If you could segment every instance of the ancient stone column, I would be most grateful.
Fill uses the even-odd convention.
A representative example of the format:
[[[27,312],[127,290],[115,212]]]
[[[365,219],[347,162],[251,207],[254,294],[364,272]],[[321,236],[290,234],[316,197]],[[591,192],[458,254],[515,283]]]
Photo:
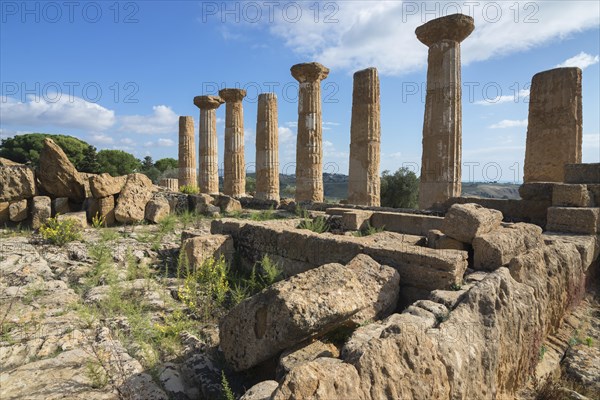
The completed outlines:
[[[275,93],[264,93],[259,95],[258,100],[257,122],[256,129],[256,192],[255,197],[259,199],[279,201],[279,170],[278,147],[278,117],[277,98]]]
[[[297,202],[304,201],[323,202],[323,183],[322,174],[323,168],[322,161],[323,157],[322,138],[321,81],[329,75],[329,69],[318,63],[312,62],[294,65],[291,69],[291,74],[299,83],[297,140],[296,157],[296,191],[295,198]]]
[[[380,179],[379,175],[380,157],[380,138],[381,134],[380,123],[380,89],[377,68],[369,68],[355,73],[354,78],[351,127],[351,135],[349,169],[349,176],[348,199],[349,204],[372,206],[380,206]]]
[[[460,13],[432,20],[417,28],[415,32],[419,40],[429,47],[427,79],[427,88],[423,132],[423,146],[419,198],[419,207],[424,209],[453,197],[461,196],[461,157],[462,135],[461,76],[460,44],[474,29],[474,19]]]
[[[186,186],[197,187],[196,159],[195,138],[193,117],[189,116],[179,116],[179,149],[178,168],[179,186]]]
[[[226,110],[224,147],[224,188],[223,192],[227,195],[234,197],[239,197],[245,195],[245,170],[244,141],[243,110],[242,101],[246,94],[246,90],[230,88],[220,90],[219,95],[226,103]]]
[[[530,93],[528,123],[524,172],[524,182],[564,182],[564,164],[581,163],[582,157],[582,70],[576,67],[554,69],[538,73],[533,76]]]
[[[199,132],[199,172],[198,185],[201,193],[215,194],[219,194],[218,163],[217,143],[216,120],[216,109],[224,102],[219,96],[196,96],[193,103],[200,109]]]
[[[164,178],[166,179],[162,179],[159,183],[159,186],[166,188],[170,191],[175,192],[179,192],[179,189],[181,186],[178,179],[172,178]]]

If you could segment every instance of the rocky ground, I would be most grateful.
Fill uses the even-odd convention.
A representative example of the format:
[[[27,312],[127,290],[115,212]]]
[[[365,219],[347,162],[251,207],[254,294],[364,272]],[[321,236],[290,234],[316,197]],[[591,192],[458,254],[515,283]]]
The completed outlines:
[[[185,271],[179,253],[182,232],[188,230],[209,235],[211,219],[185,216],[167,218],[157,225],[140,225],[86,230],[81,241],[71,242],[61,247],[45,243],[37,233],[7,229],[0,231],[0,395],[1,399],[173,399],[220,399],[225,395],[224,386],[230,385],[232,394],[240,395],[257,382],[275,377],[255,371],[235,373],[227,367],[219,350],[218,321],[231,306],[233,289],[226,301],[213,308],[206,308],[186,296],[189,271]],[[547,339],[540,349],[540,361],[530,385],[520,393],[520,399],[572,399],[599,398],[600,354],[600,298],[592,285],[583,303],[566,316],[560,329]],[[314,342],[324,348],[317,351],[335,357],[340,347],[329,343]],[[270,217],[269,212],[257,212],[257,218]],[[549,376],[549,384],[540,384]]]

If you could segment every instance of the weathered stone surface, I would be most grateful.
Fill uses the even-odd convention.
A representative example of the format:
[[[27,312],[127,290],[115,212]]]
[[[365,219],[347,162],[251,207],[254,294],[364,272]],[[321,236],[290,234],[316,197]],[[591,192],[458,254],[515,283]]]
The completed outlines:
[[[298,109],[298,129],[296,150],[296,187],[295,198],[296,202],[305,201],[319,202],[323,201],[323,156],[322,133],[321,88],[321,80],[326,79],[330,70],[317,62],[292,65],[291,72],[292,76],[299,82]]]
[[[584,344],[579,344],[568,349],[565,355],[564,361],[564,370],[567,378],[580,384],[591,394],[595,393],[600,395],[600,350],[597,346],[587,346]]]
[[[279,381],[294,368],[303,363],[309,362],[321,357],[338,358],[340,353],[337,347],[331,343],[322,342],[319,339],[308,343],[306,341],[283,352],[279,358],[279,363],[277,369],[277,376]]]
[[[550,207],[548,210],[548,219],[546,227],[548,231],[591,234],[600,233],[600,208],[587,208],[565,207]]]
[[[256,132],[256,191],[255,198],[262,200],[271,200],[279,202],[280,198],[279,193],[279,177],[278,120],[277,97],[275,93],[261,93],[258,98],[258,102]]]
[[[342,214],[341,219],[342,229],[347,230],[359,230],[367,228],[370,224],[370,219],[374,213],[370,211],[348,210]]]
[[[153,198],[161,198],[165,200],[169,203],[170,207],[171,213],[177,214],[181,214],[190,211],[190,204],[189,195],[176,191],[159,191],[154,194]]]
[[[348,204],[375,206],[380,206],[380,179],[379,175],[381,130],[380,121],[380,94],[378,73],[376,68],[368,68],[354,73],[352,104],[351,135],[348,185]]]
[[[21,201],[11,202],[9,206],[9,217],[10,221],[15,222],[21,222],[27,219],[29,214],[28,205],[28,200],[19,200]]]
[[[124,186],[127,180],[127,176],[112,177],[109,173],[105,173],[103,174],[94,176],[89,179],[90,187],[92,194],[95,198],[103,198],[120,193]]]
[[[467,244],[459,241],[448,236],[444,234],[438,230],[430,230],[427,235],[427,247],[434,249],[450,249],[466,251],[468,248]]]
[[[242,210],[241,204],[238,200],[226,195],[215,195],[213,205],[214,205],[220,208],[221,212],[228,213]]]
[[[206,213],[207,207],[213,203],[214,199],[212,196],[205,194],[199,194],[197,195],[191,195],[188,197],[189,201],[189,206],[190,210],[200,213]]]
[[[553,191],[556,184],[555,182],[530,182],[524,183],[519,187],[519,193],[521,198],[527,200],[533,200],[552,201],[553,195]]]
[[[533,76],[530,94],[528,123],[524,169],[524,182],[565,182],[565,164],[580,163],[582,155],[582,70],[576,67],[567,68],[558,68],[538,73]]]
[[[69,203],[69,199],[65,197],[60,197],[62,198],[56,198],[51,201],[52,211],[52,216],[55,216],[57,214],[63,214],[71,212],[71,207]]]
[[[224,257],[226,262],[231,263],[233,259],[235,251],[234,247],[234,243],[231,237],[227,235],[209,235],[207,236],[200,236],[187,239],[183,241],[181,249],[186,254],[188,263],[191,268],[195,269],[202,265],[207,260],[210,258],[217,260],[222,256]]]
[[[158,223],[168,216],[170,214],[171,208],[167,200],[163,198],[158,197],[153,199],[152,199],[146,204],[145,213],[145,219],[149,221],[154,223]]]
[[[145,206],[152,197],[154,190],[152,183],[145,175],[136,173],[129,175],[118,199],[115,211],[115,217],[118,222],[125,223],[135,223],[143,220],[145,216]]]
[[[270,380],[261,382],[251,387],[239,400],[271,400],[271,396],[277,388],[279,384],[277,381]]]
[[[586,185],[580,184],[557,184],[554,188],[552,198],[552,206],[573,207],[588,207],[592,206],[592,198],[591,198]]]
[[[374,212],[370,219],[371,226],[378,228],[383,228],[387,231],[397,232],[414,235],[426,236],[429,230],[434,229],[441,229],[443,221],[443,218],[434,216],[406,213],[386,212]]]
[[[358,263],[355,267],[347,268],[339,264],[327,264],[277,283],[239,304],[221,321],[220,328],[221,347],[228,362],[237,370],[247,369],[275,355],[279,352],[314,336],[328,331],[346,323],[358,313],[370,307],[377,308],[372,300],[386,287],[387,281],[377,288],[375,281],[363,283],[359,280],[370,273],[361,269],[368,267],[363,263]]]
[[[193,116],[179,116],[179,147],[178,170],[178,181],[179,186],[186,186],[197,187],[198,183],[197,181],[195,137]]]
[[[364,399],[363,395],[359,385],[359,376],[356,368],[349,364],[343,363],[341,360],[332,358],[319,358],[311,362],[302,364],[290,372],[273,395],[272,400],[303,399],[321,400],[344,399]]]
[[[28,167],[14,163],[16,165],[6,166],[0,166],[0,202],[7,202],[20,200],[30,198],[37,194],[34,172]]]
[[[199,188],[202,193],[214,194],[219,193],[218,164],[217,134],[216,129],[216,109],[225,101],[217,96],[196,96],[193,103],[200,109],[199,130],[199,173],[198,182]]]
[[[429,47],[428,57],[427,88],[423,129],[423,147],[419,193],[419,207],[423,209],[429,208],[438,203],[442,203],[452,197],[458,197],[461,193],[462,126],[460,42],[470,35],[474,28],[473,18],[462,14],[456,14],[432,20],[418,27],[415,32],[419,40]]]
[[[498,228],[490,232],[478,235],[473,240],[474,258],[473,269],[490,271],[506,265],[515,257],[531,249],[538,248],[543,244],[541,227],[530,224],[518,223],[516,224]]]
[[[46,192],[56,197],[67,197],[76,202],[82,202],[86,196],[83,178],[75,168],[62,149],[49,138],[44,140],[44,146],[40,152],[39,165],[37,176],[41,185]]]
[[[447,235],[462,242],[471,243],[474,237],[491,231],[499,227],[503,217],[502,213],[496,210],[488,209],[476,204],[454,204],[447,212],[442,225],[441,231]]]
[[[586,270],[592,263],[595,260],[600,256],[600,235],[586,235],[551,232],[544,232],[543,237],[545,243],[550,245],[557,241],[564,243],[569,243],[574,245],[580,254],[584,270]]]
[[[51,201],[50,197],[44,196],[37,196],[33,198],[31,210],[31,226],[34,230],[38,229],[45,223],[47,219],[51,217]]]
[[[0,167],[3,166],[21,166],[24,165],[19,163],[8,159],[0,157]]]
[[[0,202],[0,225],[3,225],[9,221],[10,221],[10,216],[9,209],[10,203],[8,202]]]
[[[115,225],[115,199],[113,195],[97,199],[98,203],[98,214],[99,218],[103,218],[105,226],[108,227]]]
[[[243,108],[242,101],[246,94],[246,90],[231,88],[227,88],[219,91],[219,95],[226,103],[225,133],[224,154],[224,181],[223,192],[227,195],[235,197],[239,197],[245,195],[245,184],[246,180],[245,169],[244,140]]]
[[[167,179],[163,179],[159,182],[159,186],[160,186],[167,189],[167,191],[175,192],[179,192],[180,185],[179,184],[179,180],[175,178],[165,178]]]
[[[574,164],[567,164],[564,166],[565,176],[564,182],[572,184],[600,184],[600,163],[578,163]]]
[[[98,199],[91,197],[87,197],[89,198],[86,198],[82,206],[82,210],[86,212],[87,219],[90,224],[93,220],[93,218],[98,216],[99,214],[99,204]]]
[[[87,216],[85,211],[81,211],[79,212],[73,212],[65,214],[59,215],[56,217],[58,221],[68,221],[66,220],[74,221],[76,227],[78,227],[84,229],[88,227]]]

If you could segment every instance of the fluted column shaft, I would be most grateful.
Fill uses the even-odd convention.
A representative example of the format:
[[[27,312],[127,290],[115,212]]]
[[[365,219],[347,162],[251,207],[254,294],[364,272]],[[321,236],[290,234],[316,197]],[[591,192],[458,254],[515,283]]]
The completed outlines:
[[[224,193],[229,196],[238,197],[243,196],[245,192],[246,177],[245,172],[244,139],[244,134],[243,111],[242,100],[246,95],[246,91],[241,89],[224,89],[219,92],[220,97],[226,102],[225,134],[224,165]]]
[[[299,81],[298,116],[296,159],[296,191],[295,198],[297,202],[304,201],[323,202],[323,162],[322,129],[321,88],[321,81],[328,76],[329,69],[317,63],[295,64],[291,69],[292,76]]]
[[[352,108],[349,172],[348,203],[357,205],[374,206],[380,206],[380,179],[379,175],[380,157],[380,138],[381,134],[380,119],[380,87],[377,69],[373,67],[354,73],[353,101]]]
[[[260,199],[280,201],[279,188],[279,169],[278,146],[278,117],[277,98],[275,93],[264,93],[259,95],[258,100],[258,104],[256,134],[256,192],[255,197]]]
[[[419,208],[429,208],[437,203],[442,203],[452,197],[461,196],[462,103],[461,96],[461,77],[460,44],[474,29],[473,18],[460,14],[456,14],[433,20],[417,28],[416,32],[418,39],[429,47],[427,79],[427,88],[423,132],[423,149],[419,196]]]
[[[194,124],[192,116],[180,116],[179,121],[179,147],[178,168],[179,186],[197,186],[196,160],[195,139]]]
[[[216,130],[216,110],[223,102],[222,98],[215,96],[197,96],[194,100],[194,104],[200,108],[199,133],[199,175],[198,184],[201,192],[209,194],[219,194],[218,163],[217,133]]]

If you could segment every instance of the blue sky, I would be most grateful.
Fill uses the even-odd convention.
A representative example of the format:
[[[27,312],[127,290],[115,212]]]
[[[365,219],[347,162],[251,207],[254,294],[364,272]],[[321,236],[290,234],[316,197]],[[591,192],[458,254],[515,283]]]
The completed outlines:
[[[192,104],[194,95],[213,94],[221,87],[243,87],[249,91],[244,103],[247,164],[251,171],[255,155],[256,94],[273,90],[279,98],[280,163],[283,172],[294,172],[297,107],[297,84],[288,71],[292,64],[317,60],[332,70],[323,84],[324,156],[325,171],[347,173],[353,72],[371,66],[379,68],[381,83],[382,139],[382,169],[395,170],[404,165],[416,170],[420,164],[427,49],[414,35],[414,29],[428,20],[458,11],[475,17],[476,31],[462,43],[463,115],[463,180],[521,181],[527,124],[529,84],[534,73],[561,65],[578,66],[583,68],[584,162],[600,162],[600,63],[600,5],[597,1],[479,2],[348,1],[330,2],[234,2],[211,1],[37,2],[0,2],[0,138],[33,131],[74,135],[102,149],[123,149],[141,157],[177,157],[177,116],[190,115],[197,119],[200,111]],[[222,157],[225,106],[217,109],[220,161]]]

